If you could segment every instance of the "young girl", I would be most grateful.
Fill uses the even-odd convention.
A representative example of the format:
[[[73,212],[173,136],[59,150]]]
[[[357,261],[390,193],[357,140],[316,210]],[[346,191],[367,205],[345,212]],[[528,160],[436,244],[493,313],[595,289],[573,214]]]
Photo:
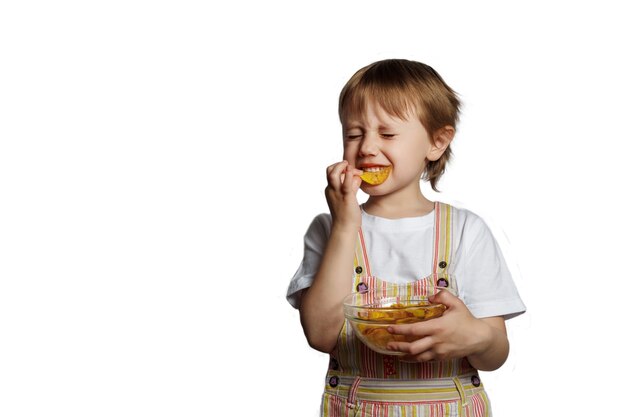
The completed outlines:
[[[477,370],[496,370],[506,361],[509,348],[504,320],[526,311],[499,248],[484,221],[470,211],[426,199],[420,190],[420,179],[429,180],[434,191],[451,155],[450,143],[454,138],[460,103],[455,93],[431,67],[418,62],[403,60],[384,60],[365,67],[354,74],[340,93],[339,114],[343,128],[344,160],[328,167],[326,197],[331,213],[315,217],[305,236],[304,258],[288,289],[287,300],[300,311],[301,322],[308,342],[314,349],[331,354],[321,409],[322,416],[490,416],[490,406]],[[352,292],[394,287],[446,287],[454,289],[458,297],[450,291],[434,291],[429,300],[448,306],[442,317],[419,323],[388,326],[391,334],[419,336],[415,342],[389,342],[387,348],[402,355],[385,355],[374,352],[359,341],[344,318],[343,299]],[[358,204],[356,194],[359,188],[370,196],[362,206]]]

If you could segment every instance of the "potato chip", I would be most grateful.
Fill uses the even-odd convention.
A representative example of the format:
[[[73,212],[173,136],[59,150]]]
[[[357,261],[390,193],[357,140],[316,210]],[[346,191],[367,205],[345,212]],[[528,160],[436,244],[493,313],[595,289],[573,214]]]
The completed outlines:
[[[386,167],[380,167],[375,170],[364,171],[362,175],[360,176],[364,182],[373,185],[379,185],[386,181],[391,171],[391,165]]]

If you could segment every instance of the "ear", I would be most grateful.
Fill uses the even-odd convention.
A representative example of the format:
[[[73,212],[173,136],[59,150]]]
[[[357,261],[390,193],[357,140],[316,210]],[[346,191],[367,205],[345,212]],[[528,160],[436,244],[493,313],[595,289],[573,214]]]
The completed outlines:
[[[430,161],[436,161],[441,157],[452,141],[455,135],[455,131],[454,127],[447,125],[437,130],[433,135],[431,146],[426,158]]]

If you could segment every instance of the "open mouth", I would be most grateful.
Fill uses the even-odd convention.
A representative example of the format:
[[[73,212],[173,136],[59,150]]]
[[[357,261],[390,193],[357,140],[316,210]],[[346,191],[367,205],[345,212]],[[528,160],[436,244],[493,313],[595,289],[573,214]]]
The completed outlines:
[[[365,172],[360,176],[363,181],[371,185],[379,185],[386,181],[391,171],[391,166],[378,166],[374,167],[361,168]]]

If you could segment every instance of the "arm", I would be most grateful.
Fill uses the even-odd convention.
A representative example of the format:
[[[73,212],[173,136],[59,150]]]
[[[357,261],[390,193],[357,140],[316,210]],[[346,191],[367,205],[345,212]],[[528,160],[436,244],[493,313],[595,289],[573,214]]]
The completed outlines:
[[[459,226],[463,237],[457,252],[455,272],[460,279],[463,274],[463,301],[446,291],[439,292],[435,299],[449,307],[442,318],[423,323],[418,323],[415,328],[398,329],[399,333],[423,336],[410,348],[405,345],[397,349],[409,354],[412,359],[420,361],[438,359],[467,357],[471,364],[479,370],[496,370],[508,359],[509,345],[503,316],[510,316],[522,312],[525,308],[518,295],[499,247],[486,224],[481,218],[470,212],[464,211]],[[477,319],[468,309],[464,302],[474,306],[473,311],[479,310],[483,318]]]
[[[443,360],[466,357],[476,369],[488,371],[498,369],[508,358],[509,346],[504,319],[500,317],[492,317],[480,319],[475,318],[459,298],[444,290],[432,297],[430,301],[444,303],[448,308],[442,317],[425,322],[390,326],[391,333],[420,337],[415,342],[391,342],[388,347],[393,350],[407,353],[406,359],[418,361]]]
[[[482,348],[477,349],[476,353],[469,355],[468,360],[476,369],[488,371],[495,370],[502,366],[508,357],[509,349],[509,344],[507,336],[505,323],[503,317],[491,317],[478,320],[483,324],[484,330],[484,334],[482,338]]]
[[[353,168],[345,161],[329,167],[327,171],[328,183],[326,195],[333,221],[328,242],[317,273],[311,287],[303,292],[300,309],[300,318],[306,338],[312,348],[325,352],[333,351],[344,321],[342,300],[351,292],[352,269],[355,244],[361,220],[360,208],[356,199],[356,193],[360,185],[360,171]]]

